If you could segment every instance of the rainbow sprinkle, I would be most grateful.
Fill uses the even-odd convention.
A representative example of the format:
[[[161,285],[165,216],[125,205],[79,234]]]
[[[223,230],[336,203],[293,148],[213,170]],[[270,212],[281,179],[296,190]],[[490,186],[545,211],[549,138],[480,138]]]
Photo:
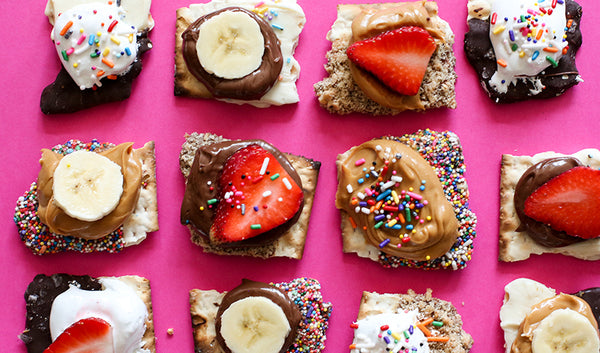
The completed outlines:
[[[71,236],[65,236],[49,232],[46,225],[42,224],[37,214],[38,205],[37,190],[37,183],[33,182],[28,190],[18,199],[13,219],[18,228],[20,238],[24,243],[34,254],[41,255],[51,253],[57,253],[71,250],[85,253],[96,252],[106,252],[113,253],[120,252],[124,247],[124,242],[122,228],[99,239],[95,240],[88,240]],[[105,143],[100,143],[94,139],[90,143],[86,143],[76,140],[71,140],[62,145],[58,145],[52,148],[52,151],[64,155],[71,153],[78,150],[86,150],[93,151],[97,149],[106,149],[114,146],[113,144]]]
[[[285,291],[293,302],[299,307],[302,319],[299,325],[298,333],[295,341],[285,353],[320,353],[325,347],[324,342],[326,338],[326,332],[331,314],[332,308],[330,303],[324,303],[320,290],[321,288],[320,284],[317,280],[303,277],[295,279],[290,282],[274,283],[271,284]]]

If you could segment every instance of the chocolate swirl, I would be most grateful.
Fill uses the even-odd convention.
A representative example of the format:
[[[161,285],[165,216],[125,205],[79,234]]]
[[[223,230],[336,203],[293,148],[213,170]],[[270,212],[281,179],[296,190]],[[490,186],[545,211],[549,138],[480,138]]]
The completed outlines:
[[[571,236],[564,232],[555,230],[543,223],[535,220],[527,216],[524,211],[526,199],[536,190],[551,179],[575,167],[582,165],[580,161],[571,157],[557,157],[544,160],[528,168],[521,177],[516,186],[514,196],[514,204],[517,215],[521,223],[516,231],[526,231],[531,238],[536,242],[541,245],[549,247],[561,247],[576,243],[585,240],[581,238]]]
[[[264,297],[270,300],[281,308],[286,316],[291,329],[279,353],[285,352],[289,346],[293,343],[300,323],[301,315],[297,306],[292,302],[284,291],[272,285],[260,282],[243,279],[242,284],[227,293],[220,304],[219,309],[217,313],[215,325],[217,336],[217,340],[226,353],[231,353],[231,351],[227,346],[221,334],[221,315],[235,302],[250,297]]]
[[[183,56],[190,72],[207,87],[210,92],[217,98],[228,98],[244,100],[252,100],[259,99],[270,90],[277,80],[283,67],[283,59],[278,38],[268,23],[251,11],[238,7],[228,7],[200,17],[182,33],[183,42]],[[248,15],[257,22],[264,38],[265,48],[261,64],[255,71],[239,79],[225,79],[207,72],[203,67],[198,58],[196,45],[202,24],[211,18],[225,11],[242,12]]]

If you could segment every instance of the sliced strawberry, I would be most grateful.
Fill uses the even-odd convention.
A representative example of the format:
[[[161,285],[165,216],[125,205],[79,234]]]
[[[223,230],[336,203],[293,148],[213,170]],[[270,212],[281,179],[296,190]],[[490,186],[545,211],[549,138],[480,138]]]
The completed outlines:
[[[301,187],[295,182],[272,154],[258,145],[253,144],[237,151],[227,160],[219,181],[219,202],[210,232],[211,240],[223,243],[235,242],[251,238],[284,224],[298,212],[303,201],[303,193]]]
[[[588,239],[600,237],[600,218],[598,214],[600,207],[600,170],[582,166],[573,168],[557,176],[541,186],[530,195],[525,202],[525,214],[538,221],[547,224],[552,228],[559,231],[563,231],[570,235]]]
[[[86,318],[76,322],[70,326],[58,336],[54,342],[43,352],[45,353],[114,353],[112,329],[111,325],[106,321],[99,318]]]
[[[425,73],[431,56],[436,48],[436,43],[430,34],[423,28],[414,26],[408,26],[385,32],[377,36],[354,43],[348,47],[347,54],[350,60],[359,67],[371,73],[387,86],[400,94],[412,96],[417,94]]]

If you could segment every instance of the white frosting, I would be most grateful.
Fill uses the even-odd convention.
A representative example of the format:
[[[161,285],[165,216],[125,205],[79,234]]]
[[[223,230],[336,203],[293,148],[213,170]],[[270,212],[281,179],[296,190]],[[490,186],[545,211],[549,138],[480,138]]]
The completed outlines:
[[[293,0],[280,0],[276,2],[271,0],[264,1],[240,0],[214,0],[204,4],[191,4],[189,8],[190,14],[194,20],[205,15],[227,7],[237,6],[251,11],[255,10],[260,13],[266,9],[263,16],[272,27],[279,40],[283,59],[283,67],[280,74],[280,78],[268,92],[258,100],[245,101],[247,100],[222,99],[228,102],[239,104],[247,103],[257,107],[267,107],[271,105],[281,105],[299,102],[299,97],[295,83],[299,76],[300,70],[300,65],[293,56],[301,32],[306,21],[305,15],[301,7]],[[256,9],[258,3],[264,4]]]
[[[56,19],[53,34],[57,53],[63,65],[80,89],[92,88],[94,85],[101,86],[100,80],[108,76],[114,76],[126,73],[136,58],[138,45],[136,40],[137,28],[125,21],[123,10],[115,5],[110,5],[98,3],[90,3],[76,6],[59,15]]]
[[[368,316],[357,322],[358,328],[355,329],[353,344],[356,346],[350,353],[396,353],[400,352],[421,353],[426,353],[430,352],[429,346],[426,337],[421,330],[416,327],[417,319],[417,311],[407,311],[409,312],[390,313],[386,313]],[[384,325],[388,326],[387,330],[381,330]],[[405,335],[409,336],[407,339]]]
[[[149,353],[147,349],[142,349],[142,338],[146,328],[145,324],[148,314],[146,306],[133,289],[126,284],[115,278],[101,278],[100,281],[103,287],[102,291],[88,291],[72,286],[66,291],[57,296],[52,305],[50,317],[50,326],[51,336],[53,341],[67,328],[81,319],[92,317],[100,318],[108,322],[112,327],[114,346],[115,352],[122,353]]]
[[[558,1],[553,9],[553,0],[491,0],[490,32],[489,34],[498,64],[496,73],[491,77],[490,84],[497,92],[505,93],[510,84],[516,84],[518,79],[526,79],[533,83],[535,87],[531,94],[537,94],[541,92],[542,86],[540,80],[532,77],[537,75],[551,65],[555,65],[560,60],[564,48],[568,45],[565,34],[566,20],[565,6],[564,1]]]
[[[151,0],[120,0],[120,6],[125,12],[123,15],[127,23],[128,22],[135,26],[139,31],[150,30],[154,27],[154,21],[150,14]],[[53,25],[59,15],[76,6],[89,3],[108,3],[108,1],[117,2],[117,0],[48,0],[45,11],[45,15],[48,16],[49,22]]]
[[[505,286],[505,296],[503,304],[500,310],[500,325],[504,332],[505,348],[506,353],[510,353],[512,345],[517,336],[519,328],[521,323],[530,311],[532,306],[544,300],[556,296],[556,291],[536,281],[524,278],[520,278],[511,282]]]

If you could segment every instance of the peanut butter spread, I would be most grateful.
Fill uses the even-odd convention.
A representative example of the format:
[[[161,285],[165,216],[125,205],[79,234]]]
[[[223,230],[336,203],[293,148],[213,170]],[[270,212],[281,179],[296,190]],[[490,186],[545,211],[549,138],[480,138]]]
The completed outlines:
[[[443,188],[433,168],[422,156],[411,148],[395,140],[375,139],[353,148],[344,155],[344,159],[338,160],[339,182],[336,197],[336,207],[346,211],[358,228],[364,232],[367,241],[387,254],[417,261],[429,260],[442,256],[451,248],[458,236],[458,223],[452,206],[445,197]]]
[[[532,353],[532,346],[533,332],[540,324],[540,322],[554,311],[561,309],[568,309],[573,310],[586,317],[598,332],[598,326],[592,310],[587,302],[580,298],[572,295],[562,293],[558,295],[545,300],[533,306],[530,312],[525,318],[521,324],[516,338],[511,348],[511,353]]]
[[[39,200],[38,213],[41,222],[47,226],[51,232],[68,236],[74,236],[87,239],[98,239],[114,231],[121,226],[134,210],[140,193],[142,174],[141,159],[132,147],[134,143],[124,143],[99,153],[120,166],[123,177],[123,192],[118,205],[112,212],[98,221],[90,222],[79,220],[69,216],[53,201],[53,177],[55,169],[63,156],[48,149],[42,149],[41,169],[38,175],[38,196]]]
[[[436,43],[444,42],[444,29],[448,25],[437,16],[438,8],[436,2],[417,1],[419,2],[407,2],[394,4],[394,7],[378,9],[365,9],[352,21],[352,37],[349,44],[376,36],[384,32],[396,29],[405,26],[415,26],[422,27],[435,39]],[[387,107],[400,110],[424,110],[419,94],[412,96],[400,95],[383,84],[373,75],[350,62],[350,68],[354,80],[364,93],[370,98],[380,104]]]

